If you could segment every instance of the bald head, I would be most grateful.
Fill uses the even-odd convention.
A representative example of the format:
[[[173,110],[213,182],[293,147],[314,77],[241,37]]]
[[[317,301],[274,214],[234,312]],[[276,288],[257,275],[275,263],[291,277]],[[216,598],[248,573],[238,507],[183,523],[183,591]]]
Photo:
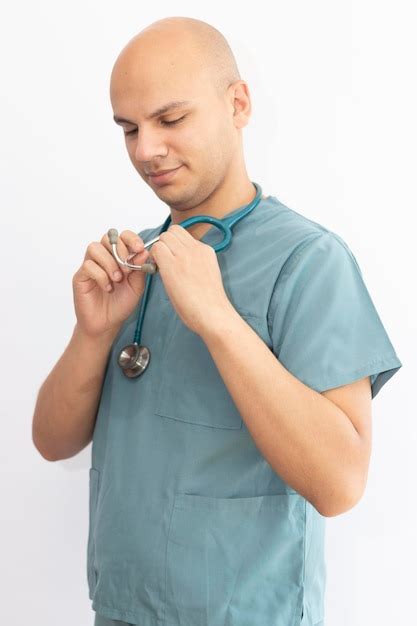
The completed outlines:
[[[112,73],[112,83],[115,78],[134,63],[153,66],[165,65],[165,70],[177,73],[187,72],[191,79],[190,71],[204,76],[206,80],[210,82],[218,94],[223,94],[229,85],[240,79],[240,75],[234,55],[227,41],[220,31],[204,21],[188,17],[175,17],[162,18],[154,22],[142,30],[132,38],[122,50],[116,60]]]
[[[224,36],[216,29],[203,21],[186,17],[169,17],[154,22],[135,35],[120,52],[113,66],[110,84],[110,95],[115,121],[123,127],[127,150],[132,163],[142,177],[171,208],[178,207],[184,210],[205,201],[233,172],[234,185],[240,185],[245,176],[242,152],[241,129],[249,121],[250,101],[246,83],[241,80],[234,56]],[[178,170],[166,185],[152,175],[160,170]]]

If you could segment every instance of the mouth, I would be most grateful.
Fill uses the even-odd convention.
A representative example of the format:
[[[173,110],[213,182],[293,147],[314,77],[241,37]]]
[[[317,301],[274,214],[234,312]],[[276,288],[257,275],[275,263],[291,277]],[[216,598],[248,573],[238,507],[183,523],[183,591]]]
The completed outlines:
[[[162,184],[171,180],[182,166],[181,164],[179,167],[169,170],[163,170],[159,172],[152,174],[148,174],[149,179],[153,182],[158,185]]]

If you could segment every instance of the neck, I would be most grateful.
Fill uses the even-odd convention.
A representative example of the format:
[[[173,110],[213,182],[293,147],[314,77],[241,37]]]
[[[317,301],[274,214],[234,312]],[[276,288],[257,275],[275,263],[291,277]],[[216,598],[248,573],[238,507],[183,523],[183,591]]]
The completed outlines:
[[[220,219],[230,212],[237,208],[248,204],[255,198],[256,189],[246,174],[240,181],[226,181],[211,194],[201,203],[186,212],[186,217],[183,212],[171,209],[171,224],[176,224],[191,217],[204,214]],[[186,229],[197,239],[200,239],[212,225],[205,223],[198,223]]]

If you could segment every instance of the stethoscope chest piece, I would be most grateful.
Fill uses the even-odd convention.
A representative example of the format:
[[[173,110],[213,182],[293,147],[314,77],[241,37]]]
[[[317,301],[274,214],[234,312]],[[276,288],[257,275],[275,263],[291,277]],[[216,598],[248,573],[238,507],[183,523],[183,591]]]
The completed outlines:
[[[139,345],[136,343],[125,346],[120,353],[118,359],[118,363],[124,374],[127,378],[135,378],[139,376],[144,372],[148,365],[150,360],[150,350],[145,346]]]

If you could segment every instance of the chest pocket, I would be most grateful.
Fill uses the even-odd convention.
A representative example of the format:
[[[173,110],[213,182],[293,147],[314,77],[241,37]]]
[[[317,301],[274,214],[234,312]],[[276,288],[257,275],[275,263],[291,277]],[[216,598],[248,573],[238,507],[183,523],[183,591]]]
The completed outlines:
[[[200,336],[186,327],[178,316],[171,335],[168,339],[161,361],[159,394],[155,413],[158,415],[197,425],[215,428],[238,429],[242,428],[242,418],[228,390],[206,345]],[[255,331],[259,325],[259,320],[251,314],[239,313]]]

